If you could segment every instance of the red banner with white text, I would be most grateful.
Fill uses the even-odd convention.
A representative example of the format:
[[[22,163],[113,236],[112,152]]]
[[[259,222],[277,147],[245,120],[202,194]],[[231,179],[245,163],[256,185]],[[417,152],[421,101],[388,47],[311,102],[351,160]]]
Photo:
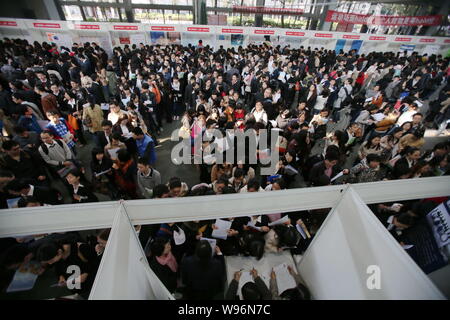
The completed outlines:
[[[421,25],[430,26],[440,25],[442,20],[442,15],[414,16],[382,16],[366,15],[350,13],[346,13],[330,10],[328,10],[325,22],[337,22],[342,23],[361,24],[370,25],[393,26],[417,26]]]

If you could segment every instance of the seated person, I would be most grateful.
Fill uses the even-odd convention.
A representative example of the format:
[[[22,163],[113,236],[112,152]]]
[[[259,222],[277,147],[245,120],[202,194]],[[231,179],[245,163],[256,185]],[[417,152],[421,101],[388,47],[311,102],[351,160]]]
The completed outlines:
[[[264,282],[258,274],[257,270],[253,268],[250,272],[252,275],[254,282],[249,281],[241,287],[243,300],[272,300],[272,295]],[[225,295],[225,300],[239,300],[238,293],[238,288],[240,279],[242,272],[238,271],[239,272],[235,272],[233,280],[230,283],[227,291]]]
[[[281,293],[278,292],[277,280],[275,272],[272,270],[271,274],[270,285],[270,291],[272,296],[274,300],[311,300],[311,295],[307,287],[303,284],[299,275],[295,272],[293,268],[289,264],[288,269],[290,274],[294,279],[297,285],[297,288],[288,289]]]

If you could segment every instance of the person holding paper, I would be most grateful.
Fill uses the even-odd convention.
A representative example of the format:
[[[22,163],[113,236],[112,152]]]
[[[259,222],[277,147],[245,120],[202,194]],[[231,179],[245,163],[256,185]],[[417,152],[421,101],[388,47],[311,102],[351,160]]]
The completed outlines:
[[[71,188],[70,190],[72,195],[72,203],[98,202],[98,198],[91,190],[88,181],[84,177],[80,170],[76,169],[72,169],[74,170],[70,170],[66,177],[66,179],[69,184]]]
[[[117,100],[113,99],[110,102],[110,112],[107,117],[107,120],[111,121],[113,126],[114,125],[115,125],[121,117],[128,114],[129,113],[121,109]]]
[[[360,147],[358,154],[360,160],[361,160],[365,159],[367,155],[371,154],[375,154],[379,156],[380,156],[383,150],[380,143],[382,138],[378,135],[374,135],[368,140],[363,143]]]
[[[136,184],[137,168],[135,163],[130,153],[125,149],[120,149],[117,153],[117,160],[115,160],[113,165],[114,179],[119,190],[120,195],[125,198],[130,199],[137,199],[136,188]]]
[[[182,260],[181,270],[182,280],[186,287],[184,294],[184,299],[202,300],[223,299],[223,294],[222,296],[225,273],[224,259],[220,247],[217,246],[213,249],[207,240],[200,240],[197,244],[194,255],[186,257]]]
[[[296,288],[288,289],[282,292],[278,292],[278,287],[276,274],[274,270],[272,270],[270,280],[270,289],[271,295],[273,300],[310,300],[311,296],[310,292],[307,287],[303,284],[301,279],[299,275],[295,272],[291,265],[286,266],[290,276],[292,276],[296,284]]]
[[[339,153],[334,151],[327,152],[323,161],[316,163],[313,167],[310,172],[309,180],[312,186],[316,186],[321,185],[320,181],[321,181],[323,175],[325,175],[331,179],[337,175],[342,171],[343,174],[348,174],[350,170],[346,169],[342,170],[342,168],[338,165],[339,157]]]
[[[38,149],[39,153],[44,161],[52,168],[55,170],[59,170],[65,167],[69,167],[74,166],[74,161],[72,152],[66,143],[62,140],[54,139],[54,135],[52,131],[46,130],[41,133],[41,137],[42,143]]]
[[[91,161],[90,166],[92,174],[91,180],[93,185],[94,190],[99,190],[102,194],[104,190],[108,194],[112,195],[117,188],[113,176],[113,172],[112,165],[113,167],[113,162],[109,157],[105,155],[104,150],[98,148],[94,148],[91,153]]]
[[[258,274],[257,270],[254,268],[249,272],[251,276],[253,281],[248,281],[242,285],[241,290],[243,300],[272,300],[272,295],[270,291],[264,282]],[[225,300],[239,300],[238,291],[242,273],[242,271],[235,272],[233,280],[230,283],[227,291],[225,295]]]
[[[125,150],[127,149],[125,144],[121,141],[121,137],[120,133],[116,132],[112,134],[110,138],[110,142],[104,147],[105,154],[113,161],[117,159],[117,153],[121,150]]]

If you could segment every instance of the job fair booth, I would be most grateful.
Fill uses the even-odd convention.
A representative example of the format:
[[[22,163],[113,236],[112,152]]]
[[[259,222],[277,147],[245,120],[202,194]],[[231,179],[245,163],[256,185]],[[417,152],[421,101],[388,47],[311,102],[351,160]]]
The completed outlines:
[[[228,284],[233,278],[234,272],[239,270],[246,274],[254,267],[268,285],[272,269],[281,272],[290,266],[297,272],[311,292],[313,299],[448,299],[450,243],[449,231],[450,217],[450,177],[436,177],[347,185],[342,185],[280,191],[168,199],[120,201],[1,210],[0,219],[0,237],[12,237],[45,233],[88,230],[113,227],[111,231],[89,299],[149,299],[170,300],[175,299],[150,268],[134,227],[138,225],[212,219],[325,208],[332,209],[303,255],[293,255],[288,251],[277,253],[266,253],[259,261],[252,257],[234,256],[225,257]],[[444,263],[431,273],[413,260],[407,249],[398,243],[369,209],[368,204],[391,202],[447,196],[447,201],[436,207],[428,216],[431,224],[429,231],[434,246],[438,248]],[[291,280],[279,280],[279,289],[292,287]],[[425,248],[428,261],[430,257],[430,248]]]
[[[172,44],[197,45],[200,39],[205,46],[209,45],[216,49],[220,46],[227,48],[259,44],[269,42],[275,46],[289,45],[293,48],[305,47],[320,48],[337,51],[355,49],[359,53],[368,53],[372,51],[382,51],[405,52],[409,54],[415,51],[421,54],[446,54],[450,48],[450,39],[443,37],[392,35],[388,35],[292,29],[202,25],[158,25],[143,23],[87,22],[40,20],[0,18],[0,37],[17,38],[27,39],[31,43],[36,40],[41,42],[45,41],[67,46],[74,42],[95,42],[100,44],[109,52],[115,47],[142,43],[166,45]]]

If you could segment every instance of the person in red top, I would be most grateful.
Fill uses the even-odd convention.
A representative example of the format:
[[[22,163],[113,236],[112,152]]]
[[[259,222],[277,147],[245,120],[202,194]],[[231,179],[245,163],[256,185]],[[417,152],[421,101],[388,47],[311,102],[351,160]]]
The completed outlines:
[[[354,91],[356,92],[360,90],[365,80],[365,73],[362,71],[360,71],[357,78],[355,82]]]
[[[244,130],[245,126],[244,120],[245,118],[245,109],[244,111],[243,106],[241,103],[237,103],[233,113],[234,118],[236,122],[237,127],[242,130]]]
[[[44,112],[43,113],[45,114],[50,111],[57,111],[58,109],[58,105],[56,97],[54,95],[47,92],[42,84],[39,84],[35,86],[35,92],[41,96],[41,102],[42,108]]]

